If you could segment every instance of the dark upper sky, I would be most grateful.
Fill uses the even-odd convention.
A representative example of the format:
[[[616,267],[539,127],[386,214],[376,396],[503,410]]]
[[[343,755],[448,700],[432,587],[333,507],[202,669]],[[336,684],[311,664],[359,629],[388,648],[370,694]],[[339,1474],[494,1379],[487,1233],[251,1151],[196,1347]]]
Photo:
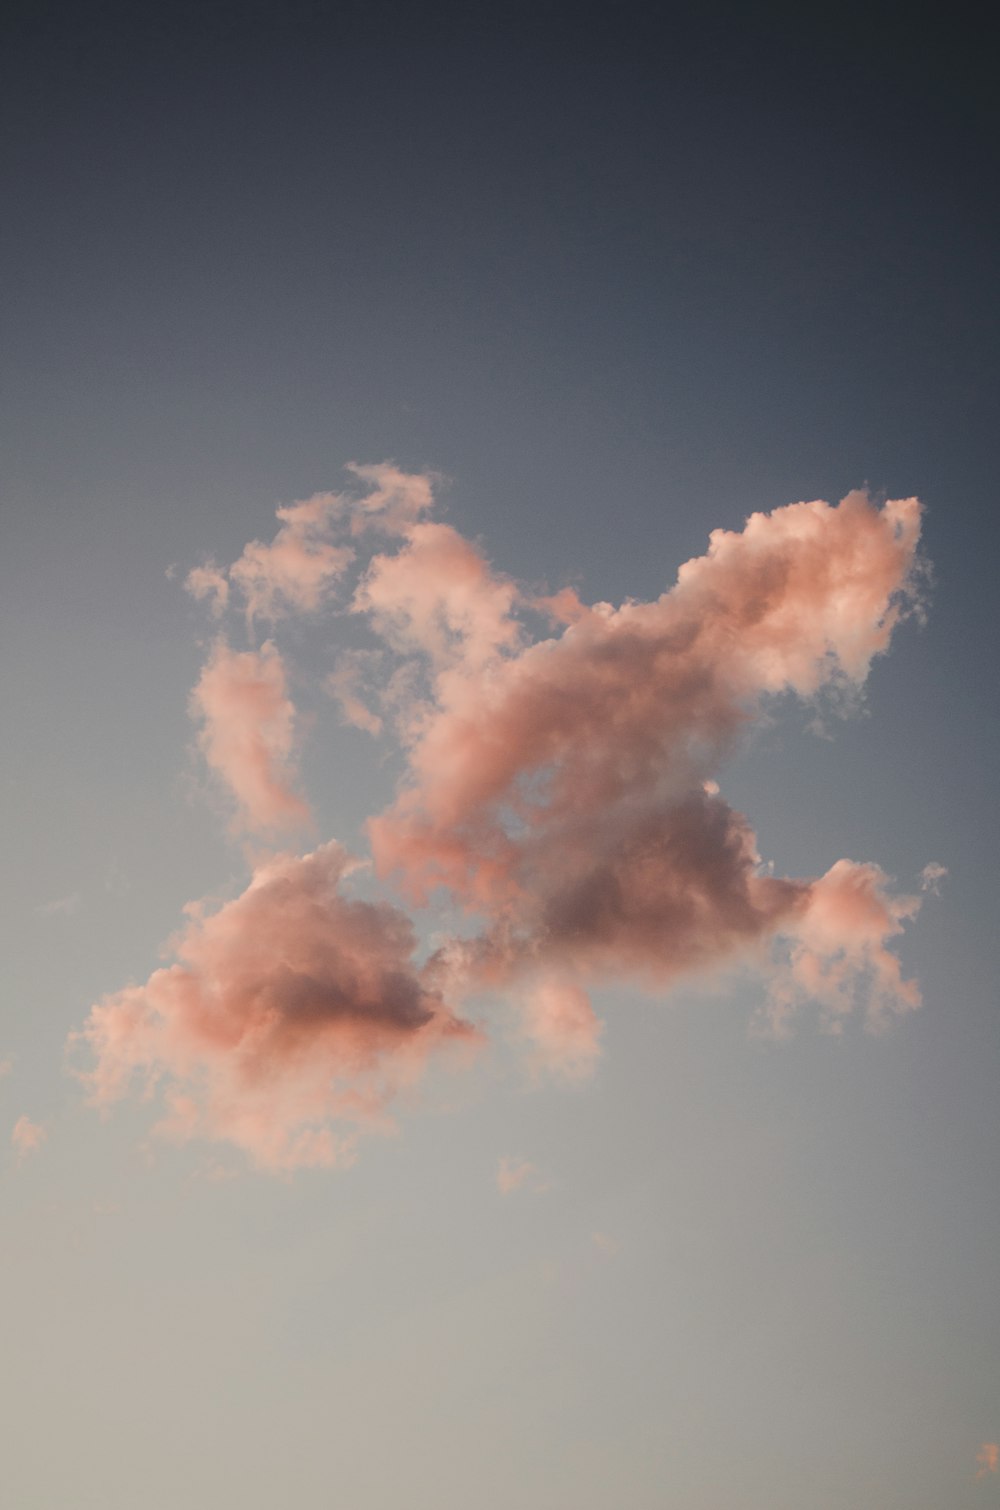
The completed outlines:
[[[995,185],[985,41],[954,19],[928,30],[911,11],[851,18],[792,7],[721,7],[693,18],[668,7],[296,5],[47,6],[12,6],[4,49],[6,378],[16,424],[45,429],[66,407],[101,429],[101,397],[142,433],[153,468],[159,452],[198,447],[206,414],[235,448],[285,411],[333,410],[381,431],[390,452],[415,442],[464,476],[462,448],[528,452],[536,484],[545,462],[592,473],[639,451],[668,454],[672,481],[686,491],[756,495],[756,482],[798,492],[830,487],[830,475],[940,495],[957,480],[983,498],[988,485],[986,438],[996,360]],[[77,463],[110,441],[92,432]]]

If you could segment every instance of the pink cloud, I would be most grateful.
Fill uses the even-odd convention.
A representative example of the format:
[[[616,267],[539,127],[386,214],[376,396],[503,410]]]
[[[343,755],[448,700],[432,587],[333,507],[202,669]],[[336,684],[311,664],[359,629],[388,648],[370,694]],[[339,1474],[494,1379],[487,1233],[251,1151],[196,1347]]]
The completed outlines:
[[[982,1444],[977,1454],[976,1461],[978,1467],[977,1478],[981,1479],[1000,1470],[1000,1444],[989,1442]]]
[[[458,664],[466,674],[492,660],[500,651],[516,646],[521,630],[511,613],[518,596],[514,585],[496,577],[478,551],[450,526],[435,522],[420,522],[405,529],[405,547],[395,555],[378,555],[373,559],[355,594],[354,609],[369,613],[377,630],[400,650],[420,649],[441,669]]]
[[[535,983],[521,998],[521,1030],[531,1047],[529,1062],[535,1070],[569,1079],[584,1079],[592,1073],[601,1052],[600,1041],[603,1026],[596,1016],[586,993],[572,981],[554,978],[543,978]]]
[[[921,899],[915,896],[893,896],[888,889],[888,879],[877,866],[841,860],[803,892],[803,902],[778,930],[788,941],[787,963],[776,966],[770,992],[769,1014],[773,1026],[780,1032],[790,1010],[810,1002],[822,1008],[827,1027],[839,1032],[844,1017],[855,1009],[860,994],[864,997],[869,1027],[879,1029],[891,1015],[920,1007],[921,997],[917,982],[903,978],[898,958],[887,948],[887,941],[901,933],[904,922],[917,914]]]
[[[339,845],[329,844],[302,858],[280,856],[259,867],[245,892],[212,914],[192,903],[187,924],[173,943],[175,962],[155,971],[144,985],[127,987],[94,1007],[81,1035],[93,1053],[94,1067],[84,1075],[94,1103],[105,1107],[121,1097],[135,1080],[161,1093],[168,1112],[158,1131],[181,1140],[200,1137],[229,1141],[266,1169],[349,1162],[358,1127],[386,1127],[392,1097],[417,1081],[431,1055],[449,1046],[474,1046],[477,1033],[455,1015],[413,962],[415,936],[407,917],[387,904],[350,900],[341,889],[351,861]]]
[[[209,561],[202,566],[191,569],[185,579],[185,587],[196,599],[208,602],[214,617],[220,617],[228,605],[230,592],[229,583],[226,575],[215,562]]]
[[[526,1187],[531,1189],[536,1193],[543,1193],[547,1187],[535,1165],[523,1158],[508,1156],[502,1156],[499,1160],[496,1179],[498,1189],[504,1196]]]
[[[14,1125],[11,1136],[11,1145],[21,1158],[38,1151],[46,1140],[47,1134],[46,1128],[41,1124],[33,1122],[27,1115],[21,1115]]]
[[[197,599],[207,601],[215,618],[223,615],[235,590],[243,598],[248,624],[259,618],[274,623],[292,613],[313,614],[322,607],[355,557],[355,548],[337,535],[356,535],[373,528],[392,535],[404,532],[433,506],[433,476],[405,473],[389,461],[371,465],[350,464],[347,470],[369,489],[358,498],[328,491],[276,509],[279,528],[270,542],[251,540],[228,569],[210,560],[188,572],[184,586]]]
[[[345,898],[346,857],[335,844],[261,864],[244,894],[214,913],[192,906],[172,964],[94,1007],[84,1033],[96,1060],[89,1078],[95,1100],[107,1105],[137,1079],[162,1093],[167,1134],[228,1140],[271,1169],[349,1161],[358,1128],[385,1122],[392,1099],[422,1074],[433,1050],[478,1041],[456,1004],[478,995],[504,1002],[533,1072],[583,1079],[598,1062],[602,1031],[588,993],[603,983],[629,980],[660,994],[688,975],[755,970],[765,985],[761,1021],[778,1034],[810,1003],[833,1032],[854,1012],[873,1028],[920,1005],[918,984],[905,978],[893,946],[921,898],[896,892],[879,866],[840,858],[819,877],[779,878],[762,862],[754,829],[721,795],[718,774],[745,734],[783,699],[846,712],[903,616],[920,609],[920,505],[914,498],[877,505],[857,491],[835,507],[817,500],[750,516],[742,531],[714,531],[706,554],[681,566],[675,585],[652,602],[584,603],[574,589],[532,598],[449,525],[428,519],[435,479],[382,464],[348,469],[368,490],[359,498],[327,493],[277,511],[281,526],[270,546],[253,541],[227,573],[210,564],[189,575],[188,587],[224,611],[231,588],[243,596],[250,619],[316,610],[366,539],[381,538],[347,601],[385,648],[343,651],[326,683],[348,721],[376,736],[390,728],[401,739],[406,767],[395,801],[368,825],[375,868],[418,906],[442,901],[467,913],[464,927],[419,968],[412,925],[396,907]],[[238,653],[218,639],[191,698],[204,757],[235,798],[242,828],[270,834],[309,820],[296,784],[296,717],[276,644]],[[535,1174],[526,1161],[505,1161],[497,1181],[511,1190]],[[933,863],[922,872],[922,891],[934,891],[945,869]]]
[[[349,463],[346,469],[369,487],[370,491],[359,499],[350,501],[348,507],[352,515],[351,528],[355,534],[372,527],[390,534],[403,533],[425,513],[431,510],[434,503],[433,488],[440,478],[433,474],[404,472],[389,461],[375,464]]]
[[[715,773],[750,723],[781,693],[809,701],[861,687],[873,657],[887,649],[894,624],[916,603],[920,505],[913,499],[876,506],[856,492],[835,507],[816,501],[751,516],[742,532],[714,531],[708,554],[681,567],[676,586],[653,603],[562,605],[560,635],[526,645],[511,615],[519,596],[475,557],[483,627],[458,631],[448,605],[471,579],[470,557],[448,545],[427,573],[417,572],[420,538],[412,529],[398,556],[376,558],[357,602],[395,647],[429,660],[432,689],[409,712],[409,773],[395,805],[369,823],[376,864],[421,904],[441,885],[487,921],[478,951],[483,978],[495,983],[528,972],[569,973],[577,990],[590,978],[633,976],[659,988],[683,973],[751,960],[775,978],[776,1016],[812,991],[831,1017],[839,1017],[867,981],[871,1019],[916,1005],[919,998],[884,945],[918,906],[913,898],[891,899],[878,869],[842,860],[820,881],[777,879],[763,870],[750,824],[719,797]],[[781,964],[768,964],[772,947],[783,940]]]
[[[282,525],[270,544],[252,540],[229,570],[229,581],[243,594],[248,620],[260,617],[274,621],[290,611],[313,613],[321,606],[329,590],[343,574],[355,554],[349,546],[333,544],[326,536],[332,518],[336,518],[342,511],[339,495],[319,494],[307,500],[279,508],[275,513]]]
[[[199,745],[210,768],[223,782],[238,804],[237,826],[249,831],[285,831],[309,825],[309,808],[295,790],[296,723],[294,706],[287,693],[284,663],[276,647],[269,640],[257,651],[234,652],[221,638],[215,644],[191,697],[191,715],[200,722]]]

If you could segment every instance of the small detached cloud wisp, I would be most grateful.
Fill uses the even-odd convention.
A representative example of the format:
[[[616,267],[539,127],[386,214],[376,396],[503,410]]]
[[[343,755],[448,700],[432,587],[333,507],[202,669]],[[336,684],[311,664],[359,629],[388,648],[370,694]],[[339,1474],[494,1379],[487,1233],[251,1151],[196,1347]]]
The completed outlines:
[[[11,1135],[11,1145],[20,1159],[40,1150],[46,1139],[47,1133],[44,1125],[34,1122],[26,1115],[21,1115],[15,1123]]]
[[[501,1194],[506,1196],[522,1189],[527,1189],[537,1194],[544,1193],[549,1187],[534,1164],[523,1158],[511,1156],[502,1156],[499,1160],[496,1177],[497,1187]]]
[[[984,1442],[980,1447],[976,1457],[977,1469],[977,1479],[982,1479],[989,1475],[1000,1472],[1000,1444],[993,1442]]]
[[[358,901],[350,895],[354,861],[336,843],[257,859],[246,891],[217,910],[192,902],[170,964],[96,1005],[80,1034],[93,1056],[85,1075],[94,1101],[107,1107],[137,1081],[163,1096],[163,1134],[229,1141],[267,1169],[349,1161],[360,1129],[390,1125],[390,1103],[442,1054],[459,1066],[485,1041],[489,1006],[523,1044],[533,1074],[585,1079],[599,1059],[601,1028],[589,995],[601,983],[628,981],[659,995],[689,975],[753,969],[763,981],[767,1030],[784,1034],[808,1003],[834,1033],[855,1012],[874,1030],[921,1004],[891,945],[920,908],[921,894],[898,894],[877,864],[840,858],[816,878],[779,878],[762,862],[752,825],[721,796],[718,775],[755,723],[770,716],[777,699],[848,710],[902,619],[920,610],[920,505],[915,498],[875,504],[864,492],[752,514],[741,531],[714,530],[706,554],[682,565],[675,584],[652,602],[586,603],[570,588],[542,597],[493,569],[478,547],[432,514],[436,478],[383,464],[351,467],[361,495],[326,493],[280,509],[273,542],[252,541],[229,568],[209,563],[188,574],[187,589],[208,604],[218,627],[190,704],[205,761],[231,797],[236,831],[269,842],[310,823],[297,772],[300,730],[277,626],[294,613],[328,634],[333,604],[369,629],[371,647],[345,649],[325,686],[351,725],[399,745],[405,766],[394,801],[366,825],[376,877],[398,900]],[[415,929],[398,904],[463,912],[467,926],[421,960]],[[920,891],[934,893],[947,872],[934,862],[923,869]],[[501,1188],[517,1188],[517,1165],[500,1174]],[[253,644],[257,621],[269,623],[270,639]],[[251,644],[233,648],[240,622]]]

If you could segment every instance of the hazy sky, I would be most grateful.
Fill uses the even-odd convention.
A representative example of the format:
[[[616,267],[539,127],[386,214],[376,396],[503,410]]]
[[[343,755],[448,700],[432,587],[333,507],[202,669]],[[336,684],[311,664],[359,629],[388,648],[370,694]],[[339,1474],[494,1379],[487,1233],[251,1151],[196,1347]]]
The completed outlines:
[[[985,41],[959,26],[757,7],[650,18],[648,9],[284,4],[61,7],[8,6],[0,62],[4,122],[2,551],[4,932],[0,1070],[4,1500],[17,1510],[391,1510],[607,1510],[974,1510],[1000,1495],[996,703],[996,123]]]

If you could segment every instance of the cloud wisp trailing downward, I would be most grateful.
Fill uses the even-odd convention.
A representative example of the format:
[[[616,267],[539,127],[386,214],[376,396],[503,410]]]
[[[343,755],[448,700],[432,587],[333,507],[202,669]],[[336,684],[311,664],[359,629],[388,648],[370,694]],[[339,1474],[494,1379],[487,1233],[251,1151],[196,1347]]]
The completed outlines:
[[[190,710],[199,727],[199,745],[207,764],[236,802],[235,829],[272,834],[308,827],[310,820],[309,808],[297,791],[295,762],[297,738],[295,708],[288,694],[284,662],[273,642],[267,640],[259,650],[233,651],[221,637],[215,643],[191,696]]]
[[[400,744],[406,764],[396,799],[367,825],[377,875],[418,908],[461,907],[469,923],[420,966],[412,926],[394,904],[350,901],[344,890],[350,863],[337,845],[262,862],[245,893],[214,914],[196,906],[178,942],[176,963],[95,1008],[84,1032],[96,1058],[91,1089],[106,1104],[136,1075],[166,1090],[170,1131],[230,1139],[266,1166],[337,1161],[360,1125],[378,1123],[397,1089],[413,1081],[436,1049],[476,1039],[464,1003],[490,1001],[512,1021],[533,1073],[583,1079],[599,1057],[601,1028],[588,996],[595,984],[626,979],[659,994],[688,974],[753,968],[764,981],[767,1023],[781,1033],[808,1002],[834,1032],[857,1010],[873,1028],[920,1003],[891,946],[921,898],[897,894],[877,864],[840,859],[816,878],[778,878],[762,863],[753,827],[720,794],[717,776],[748,730],[782,699],[849,710],[901,619],[919,607],[921,506],[914,498],[877,505],[857,491],[835,506],[816,500],[752,515],[742,531],[714,531],[706,554],[682,565],[675,584],[654,601],[586,604],[570,589],[539,598],[503,575],[451,525],[430,518],[435,479],[387,464],[351,468],[363,495],[324,494],[281,509],[273,543],[252,542],[230,568],[200,567],[187,582],[224,619],[241,600],[246,623],[332,607],[370,627],[372,648],[345,650],[328,685],[350,723]],[[206,761],[234,795],[244,831],[277,834],[308,818],[296,778],[297,722],[275,640],[238,652],[219,635],[191,700]],[[933,891],[945,872],[933,863],[922,874],[923,889]]]

